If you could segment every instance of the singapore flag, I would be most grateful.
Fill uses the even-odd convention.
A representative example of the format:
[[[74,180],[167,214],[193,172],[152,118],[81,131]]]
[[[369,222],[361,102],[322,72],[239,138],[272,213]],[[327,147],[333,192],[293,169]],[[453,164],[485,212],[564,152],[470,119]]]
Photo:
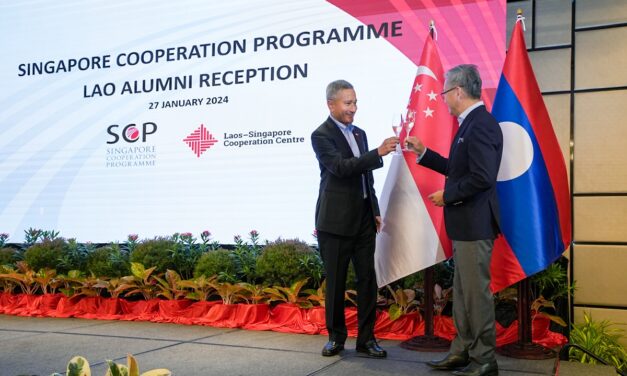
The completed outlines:
[[[428,199],[428,195],[444,188],[444,176],[429,169],[417,165],[415,153],[405,151],[397,151],[393,156],[379,202],[384,225],[376,239],[375,264],[378,286],[382,287],[396,280],[440,262],[452,256],[452,245],[446,234],[442,208],[434,206]],[[442,66],[434,40],[428,36],[425,43],[411,92],[406,114],[403,120],[404,126],[400,134],[402,145],[409,129],[409,135],[418,137],[431,149],[447,157],[452,139],[457,129],[457,121],[450,114],[440,95],[444,82]]]

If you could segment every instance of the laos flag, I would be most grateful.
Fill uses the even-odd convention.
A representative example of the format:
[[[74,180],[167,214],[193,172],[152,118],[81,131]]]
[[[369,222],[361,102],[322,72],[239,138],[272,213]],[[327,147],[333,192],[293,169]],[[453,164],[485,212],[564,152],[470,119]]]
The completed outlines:
[[[501,230],[503,235],[496,240],[491,263],[492,284],[491,289],[495,292],[545,269],[558,258],[571,243],[571,210],[568,180],[564,159],[546,109],[528,57],[522,29],[523,20],[520,15],[513,32],[496,95],[492,112],[502,128],[504,141],[503,155],[497,179],[497,188],[500,206]]]

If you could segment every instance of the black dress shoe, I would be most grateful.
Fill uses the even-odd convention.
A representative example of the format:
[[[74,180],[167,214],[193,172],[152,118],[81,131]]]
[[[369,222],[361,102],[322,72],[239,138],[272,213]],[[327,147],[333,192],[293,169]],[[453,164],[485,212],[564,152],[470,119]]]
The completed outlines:
[[[444,359],[437,361],[431,361],[427,362],[427,365],[435,369],[442,370],[453,370],[465,367],[471,363],[467,354],[448,354]]]
[[[357,352],[365,354],[370,357],[379,358],[383,358],[387,357],[387,352],[380,347],[375,339],[367,341],[364,345],[357,345],[356,350]]]
[[[471,363],[463,369],[458,371],[454,371],[452,374],[456,376],[498,376],[498,366],[496,361],[492,361],[487,363],[481,364],[474,362]]]
[[[344,344],[342,343],[337,342],[333,341],[328,341],[325,345],[322,350],[322,356],[333,356],[338,355],[343,349],[344,351]]]

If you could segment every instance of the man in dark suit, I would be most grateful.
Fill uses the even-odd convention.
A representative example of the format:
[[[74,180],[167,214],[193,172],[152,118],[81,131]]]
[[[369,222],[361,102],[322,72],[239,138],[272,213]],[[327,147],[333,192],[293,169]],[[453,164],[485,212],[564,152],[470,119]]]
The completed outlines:
[[[434,369],[455,370],[452,374],[460,376],[475,376],[498,375],[498,368],[495,358],[496,334],[493,298],[490,289],[490,261],[494,240],[499,233],[499,206],[496,188],[496,180],[502,154],[503,136],[499,125],[480,100],[481,90],[481,79],[475,65],[460,65],[447,72],[442,94],[452,116],[457,116],[460,126],[451,146],[448,159],[425,147],[419,139],[410,136],[406,140],[407,147],[418,154],[417,163],[446,175],[445,188],[428,196],[435,205],[444,207],[445,224],[448,235],[453,241],[455,267],[453,297],[453,317],[458,336],[452,341],[449,353],[444,359],[427,363]]]
[[[397,137],[388,138],[377,149],[369,150],[365,131],[352,125],[357,108],[356,94],[351,84],[343,80],[338,80],[327,85],[326,95],[330,116],[311,135],[312,145],[319,163],[321,180],[315,215],[318,243],[326,274],[325,316],[329,339],[322,351],[322,356],[334,356],[343,350],[347,334],[344,312],[345,288],[348,265],[352,260],[357,279],[358,333],[356,350],[371,357],[384,358],[388,354],[377,343],[374,336],[374,327],[376,316],[377,287],[374,264],[375,236],[382,223],[373,184],[372,170],[384,166],[381,157],[394,151],[399,141]]]

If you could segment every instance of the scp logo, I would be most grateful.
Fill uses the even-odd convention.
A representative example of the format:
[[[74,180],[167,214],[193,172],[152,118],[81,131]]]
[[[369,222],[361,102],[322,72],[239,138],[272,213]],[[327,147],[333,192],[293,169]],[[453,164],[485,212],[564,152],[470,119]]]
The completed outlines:
[[[133,143],[137,141],[141,138],[141,142],[146,142],[147,136],[153,134],[157,131],[157,125],[152,122],[144,122],[141,126],[133,123],[127,125],[120,130],[120,126],[116,124],[110,125],[107,129],[107,133],[113,137],[111,140],[107,141],[107,144],[114,144],[120,140],[120,136],[125,141],[129,143]]]

